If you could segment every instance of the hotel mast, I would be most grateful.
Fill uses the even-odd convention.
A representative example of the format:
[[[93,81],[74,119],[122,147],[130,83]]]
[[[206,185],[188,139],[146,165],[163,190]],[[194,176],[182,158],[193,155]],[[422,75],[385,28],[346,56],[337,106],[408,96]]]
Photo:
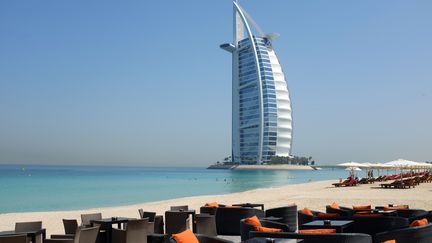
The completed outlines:
[[[291,155],[292,135],[292,112],[290,98],[286,79],[272,45],[272,40],[276,38],[277,34],[264,34],[255,22],[239,4],[238,0],[233,2],[233,42],[220,45],[222,49],[232,53],[232,162],[246,164],[252,164],[270,161],[273,156],[287,156]],[[255,29],[251,29],[251,23]]]

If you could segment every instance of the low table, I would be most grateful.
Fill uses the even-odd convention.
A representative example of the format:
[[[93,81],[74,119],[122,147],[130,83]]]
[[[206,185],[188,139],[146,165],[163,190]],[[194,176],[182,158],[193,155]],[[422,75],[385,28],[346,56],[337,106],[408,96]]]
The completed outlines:
[[[0,236],[8,236],[21,235],[26,234],[28,238],[29,236],[31,239],[32,243],[35,243],[36,241],[36,236],[38,235],[42,235],[42,242],[46,237],[46,229],[44,228],[39,230],[33,231],[19,232],[13,231],[15,230],[8,231],[4,231],[0,232]]]
[[[264,212],[264,204],[252,203],[243,203],[239,204],[234,204],[231,206],[238,206],[242,207],[255,208],[260,207],[262,211],[263,210]]]
[[[302,239],[293,239],[275,238],[258,237],[254,237],[254,238],[249,239],[243,242],[246,243],[265,243],[269,242],[282,243],[300,243],[305,241]]]
[[[337,234],[338,233],[342,233],[353,224],[354,220],[330,220],[330,224],[324,224],[324,220],[316,220],[311,222],[304,224],[299,227],[302,229],[336,229]]]

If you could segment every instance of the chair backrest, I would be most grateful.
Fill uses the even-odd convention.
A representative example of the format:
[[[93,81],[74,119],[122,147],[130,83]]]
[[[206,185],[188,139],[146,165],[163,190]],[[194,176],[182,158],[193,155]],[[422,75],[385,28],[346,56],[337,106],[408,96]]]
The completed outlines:
[[[74,243],[95,243],[99,232],[99,226],[97,226],[95,227],[86,228],[82,227],[78,227],[74,239]]]
[[[203,214],[197,214],[195,215],[196,225],[196,233],[209,236],[217,236],[216,223],[215,219],[215,215]]]
[[[407,242],[424,243],[428,243],[432,242],[432,224],[416,227],[412,227],[401,229],[383,232],[379,233],[374,236],[374,240],[377,242],[383,242],[387,240],[391,240],[395,238],[396,242]]]
[[[156,213],[157,212],[143,212],[143,217],[141,218],[148,218],[149,220],[149,222],[153,222],[155,221]]]
[[[36,231],[42,229],[42,221],[35,221],[33,222],[17,222],[15,225],[15,232],[19,233],[21,232]]]
[[[278,238],[299,239],[303,239],[305,243],[321,243],[325,242],[338,243],[372,243],[372,238],[370,235],[357,233],[346,233],[324,234],[301,234],[288,232],[278,233],[270,233],[266,232],[252,231],[249,235],[250,238],[258,237],[271,238]]]
[[[102,214],[100,213],[94,213],[90,214],[81,214],[81,219],[83,227],[84,226],[90,226],[91,224],[90,220],[98,220],[102,219]]]
[[[148,229],[149,221],[148,223],[148,218],[143,218],[145,219],[130,220],[128,221],[126,231],[126,242],[129,243],[146,243],[147,241]]]
[[[78,223],[76,219],[63,219],[63,223],[65,232],[65,234],[72,234],[72,235],[76,233],[78,227]]]
[[[184,211],[188,210],[188,205],[183,205],[181,206],[171,206],[170,209],[172,211],[179,211],[183,210]]]
[[[17,235],[7,236],[0,236],[0,242],[3,243],[27,243],[27,235],[25,234],[21,235]]]
[[[282,218],[282,222],[289,225],[291,230],[295,231],[297,230],[297,226],[298,222],[297,217],[297,205],[292,205],[288,206],[269,209],[265,211],[266,217],[272,216],[274,217],[278,217]]]
[[[165,214],[165,222],[166,234],[170,235],[176,233],[182,232],[187,229],[189,228],[189,216],[186,212],[174,211],[166,211]]]
[[[259,218],[263,218],[265,215],[264,211],[258,209],[241,207],[239,208],[232,208],[222,207],[217,209],[216,214],[216,226],[218,235],[240,235],[240,220],[253,216],[257,216]]]

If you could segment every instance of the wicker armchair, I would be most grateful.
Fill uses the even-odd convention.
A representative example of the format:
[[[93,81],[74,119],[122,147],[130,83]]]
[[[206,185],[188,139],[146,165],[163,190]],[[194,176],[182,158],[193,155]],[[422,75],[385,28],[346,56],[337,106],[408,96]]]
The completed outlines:
[[[236,208],[221,207],[216,210],[216,226],[218,235],[240,235],[240,220],[243,219],[254,216],[256,216],[259,218],[263,218],[265,215],[264,211],[258,209],[250,208],[246,208],[242,207]]]
[[[282,218],[282,223],[289,225],[290,229],[291,232],[295,232],[297,229],[298,220],[297,219],[297,205],[292,205],[288,206],[275,208],[265,210],[266,217],[272,216],[274,217],[278,217]]]

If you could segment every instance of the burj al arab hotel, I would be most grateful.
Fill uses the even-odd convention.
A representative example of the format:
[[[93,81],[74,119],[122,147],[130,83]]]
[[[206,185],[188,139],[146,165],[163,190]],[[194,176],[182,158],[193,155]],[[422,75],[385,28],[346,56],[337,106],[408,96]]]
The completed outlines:
[[[278,35],[273,33],[269,34],[264,34],[252,18],[239,4],[238,0],[233,2],[233,42],[220,45],[222,49],[232,53],[232,161],[241,164],[259,164],[269,161],[275,156],[290,156],[292,141],[292,111],[287,82],[281,66],[273,48],[272,42]]]

